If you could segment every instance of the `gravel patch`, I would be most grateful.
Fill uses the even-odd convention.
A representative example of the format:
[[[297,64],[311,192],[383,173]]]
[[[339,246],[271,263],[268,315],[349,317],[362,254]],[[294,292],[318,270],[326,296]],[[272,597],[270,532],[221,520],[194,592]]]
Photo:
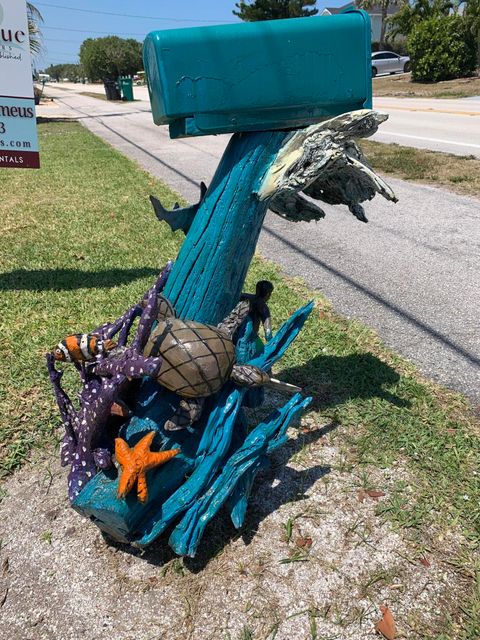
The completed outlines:
[[[2,571],[0,640],[92,640],[265,639],[325,639],[354,640],[375,638],[374,624],[381,616],[379,605],[387,603],[395,618],[399,638],[417,638],[440,627],[455,599],[462,599],[462,586],[455,570],[435,556],[423,565],[414,546],[376,514],[376,507],[397,480],[407,478],[401,467],[370,471],[369,480],[386,494],[375,499],[361,490],[357,473],[343,470],[342,432],[331,425],[316,425],[313,418],[305,417],[299,430],[291,429],[291,439],[256,481],[245,527],[238,534],[223,514],[207,530],[197,559],[176,559],[164,536],[145,551],[107,543],[98,529],[70,508],[66,496],[66,470],[59,467],[55,452],[48,452],[19,471],[4,485],[5,495],[0,505]],[[442,547],[453,549],[461,542],[454,533],[449,540],[443,540]]]

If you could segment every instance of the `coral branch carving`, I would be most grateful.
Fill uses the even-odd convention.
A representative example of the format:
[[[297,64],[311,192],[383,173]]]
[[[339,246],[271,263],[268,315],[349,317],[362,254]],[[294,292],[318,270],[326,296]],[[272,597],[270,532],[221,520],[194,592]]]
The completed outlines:
[[[112,371],[109,378],[99,376],[95,370],[95,366],[75,363],[84,385],[79,397],[80,409],[76,410],[71,400],[61,385],[62,371],[56,368],[53,354],[47,354],[47,367],[65,429],[65,434],[61,446],[61,462],[63,466],[72,465],[68,480],[68,494],[72,502],[97,472],[97,468],[107,469],[112,466],[113,443],[107,444],[105,436],[106,428],[111,416],[112,405],[118,401],[126,390],[130,382],[125,373]],[[103,340],[110,339],[118,334],[118,350],[125,350],[130,331],[136,318],[141,317],[132,346],[136,347],[147,339],[147,324],[151,317],[152,309],[158,294],[162,291],[173,265],[168,263],[153,286],[147,293],[143,300],[133,306],[115,322],[102,325],[92,332]],[[100,361],[108,359],[100,355]]]

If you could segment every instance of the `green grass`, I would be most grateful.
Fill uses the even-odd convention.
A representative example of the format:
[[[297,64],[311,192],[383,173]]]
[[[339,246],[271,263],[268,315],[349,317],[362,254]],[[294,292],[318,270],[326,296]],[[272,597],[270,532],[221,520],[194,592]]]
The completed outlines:
[[[370,163],[378,172],[396,177],[401,179],[443,187],[460,194],[469,196],[480,197],[480,160],[474,156],[460,156],[452,154],[403,146],[394,143],[390,144],[366,140],[362,140],[360,144]]]
[[[42,169],[36,171],[3,169],[0,175],[2,233],[0,240],[0,290],[2,314],[0,318],[0,474],[13,470],[25,457],[31,448],[53,439],[53,429],[58,423],[47,378],[43,354],[65,335],[93,327],[120,314],[147,289],[164,262],[176,253],[179,242],[170,234],[162,234],[148,200],[148,194],[154,193],[173,206],[173,194],[76,123],[51,123],[39,125]]]
[[[480,78],[477,76],[433,83],[419,82],[412,82],[411,78],[411,74],[403,74],[399,75],[383,76],[373,79],[373,95],[378,97],[383,96],[433,98],[443,98],[452,99],[468,97],[480,95]]]
[[[148,288],[165,260],[175,257],[183,237],[157,222],[147,197],[152,192],[170,207],[179,197],[76,123],[46,123],[39,126],[42,168],[38,171],[3,170],[0,174],[0,214],[4,223],[0,241],[0,290],[2,311],[0,333],[0,471],[4,476],[20,464],[33,449],[57,442],[59,421],[45,369],[44,353],[70,332],[86,331],[119,315]],[[453,557],[468,584],[478,589],[466,614],[458,610],[457,603],[450,603],[456,630],[441,637],[462,640],[477,638],[480,597],[473,558],[479,542],[479,421],[463,398],[422,379],[413,366],[386,348],[374,333],[362,325],[336,315],[325,298],[307,290],[299,280],[285,280],[275,265],[256,257],[249,272],[246,289],[251,291],[259,278],[272,280],[276,288],[270,305],[276,327],[309,298],[314,298],[316,308],[300,337],[287,352],[277,372],[283,379],[303,386],[306,393],[314,396],[312,413],[320,425],[327,421],[342,427],[336,441],[346,451],[343,473],[355,469],[362,485],[368,486],[368,469],[374,466],[406,466],[415,486],[400,477],[393,491],[378,506],[378,516],[387,518],[417,545],[419,555],[432,531],[445,535],[450,531],[461,531],[466,541]]]

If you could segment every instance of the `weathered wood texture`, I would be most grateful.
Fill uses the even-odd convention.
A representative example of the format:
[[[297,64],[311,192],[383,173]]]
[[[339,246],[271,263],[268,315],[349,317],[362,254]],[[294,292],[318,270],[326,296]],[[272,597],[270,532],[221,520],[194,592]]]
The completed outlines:
[[[229,144],[206,194],[197,211],[181,249],[165,290],[165,295],[174,305],[180,317],[212,324],[220,322],[238,302],[268,206],[268,201],[260,202],[256,195],[265,175],[288,134],[284,132],[261,132],[246,134],[235,134]]]
[[[134,409],[135,417],[125,425],[120,434],[132,446],[148,431],[157,430],[157,446],[164,450],[180,447],[181,452],[166,465],[148,472],[149,501],[144,508],[131,494],[126,500],[117,500],[117,473],[115,469],[98,473],[78,496],[72,506],[93,520],[103,530],[115,538],[142,546],[150,544],[168,527],[181,518],[170,541],[171,546],[180,554],[194,555],[204,527],[216,514],[220,506],[232,495],[229,505],[234,525],[239,528],[243,523],[248,497],[255,474],[265,463],[265,456],[284,442],[285,432],[295,415],[306,407],[311,399],[296,395],[282,408],[273,412],[265,422],[255,428],[247,439],[241,407],[246,390],[229,382],[208,404],[201,419],[193,430],[167,433],[163,430],[163,423],[171,408],[172,396],[150,381],[146,381]],[[297,336],[313,307],[311,303],[296,312],[284,323],[275,336],[265,347],[265,351],[250,362],[267,371],[279,359]],[[212,502],[205,498],[213,491],[218,495]]]
[[[303,195],[325,202],[346,204],[359,219],[365,218],[361,204],[378,193],[391,200],[396,200],[393,192],[368,166],[352,138],[371,135],[385,117],[362,109],[295,132],[258,132],[233,136],[210,186],[200,203],[184,210],[166,215],[159,202],[153,202],[158,217],[188,233],[164,288],[164,293],[182,318],[210,324],[218,324],[238,302],[268,205],[289,219],[317,219],[325,215],[319,207]],[[169,527],[174,527],[169,544],[179,554],[194,555],[205,527],[225,503],[237,528],[243,524],[249,495],[255,475],[267,462],[269,454],[286,440],[285,432],[291,420],[310,403],[298,394],[247,435],[242,407],[245,403],[246,390],[228,381],[217,394],[206,399],[201,419],[187,430],[170,432],[164,430],[165,422],[177,408],[180,398],[146,377],[136,397],[132,418],[123,424],[119,434],[133,447],[147,432],[156,431],[153,447],[163,450],[180,448],[181,452],[167,464],[148,472],[149,502],[144,506],[131,494],[124,501],[117,498],[117,470],[112,468],[101,471],[76,495],[72,506],[95,521],[102,529],[117,539],[147,546]],[[310,303],[292,315],[259,354],[254,344],[255,332],[244,330],[239,347],[240,359],[267,371],[283,354],[298,334],[313,307]],[[152,289],[131,349],[146,343],[144,321],[152,318],[149,308],[155,297]],[[125,341],[132,321],[139,311],[137,307],[121,333]],[[57,373],[53,370],[50,374],[55,385]]]
[[[371,199],[378,193],[388,200],[397,201],[392,189],[372,170],[354,139],[368,137],[376,132],[379,125],[387,119],[388,115],[365,109],[344,114],[298,131],[286,141],[274,162],[269,169],[258,194],[261,200],[272,199],[273,210],[292,221],[318,219],[324,216],[324,212],[311,200],[307,202],[301,192],[313,199],[330,204],[346,204],[355,217],[364,222],[368,221],[361,203]]]

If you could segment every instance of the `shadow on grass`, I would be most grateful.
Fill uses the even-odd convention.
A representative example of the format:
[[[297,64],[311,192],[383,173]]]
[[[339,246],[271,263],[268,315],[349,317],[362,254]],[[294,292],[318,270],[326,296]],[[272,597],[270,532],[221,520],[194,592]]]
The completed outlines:
[[[332,407],[352,399],[361,399],[376,398],[385,400],[398,407],[409,407],[410,403],[387,391],[384,387],[396,384],[400,379],[399,374],[391,367],[370,353],[366,352],[342,356],[319,355],[304,365],[283,370],[279,375],[281,379],[295,384],[301,387],[304,394],[312,396],[313,400],[310,408],[317,411]]]
[[[59,290],[73,290],[83,288],[109,288],[130,282],[141,278],[157,276],[159,269],[147,268],[133,268],[127,269],[114,268],[98,271],[86,271],[74,269],[20,270],[22,269],[0,274],[0,290],[21,290],[36,291]]]

